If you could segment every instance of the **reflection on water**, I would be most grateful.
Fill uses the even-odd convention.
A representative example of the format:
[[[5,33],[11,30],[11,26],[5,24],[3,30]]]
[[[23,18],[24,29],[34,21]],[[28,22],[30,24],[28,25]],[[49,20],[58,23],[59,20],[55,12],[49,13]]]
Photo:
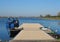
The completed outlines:
[[[60,25],[60,22],[58,22],[58,25]]]
[[[7,28],[6,27],[5,20],[4,19],[0,19],[0,40],[9,40],[10,39]]]

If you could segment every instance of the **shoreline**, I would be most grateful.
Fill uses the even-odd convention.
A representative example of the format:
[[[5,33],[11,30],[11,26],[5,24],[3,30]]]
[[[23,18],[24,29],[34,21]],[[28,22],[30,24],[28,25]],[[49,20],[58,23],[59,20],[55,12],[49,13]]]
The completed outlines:
[[[41,19],[52,20],[60,20],[60,17],[53,17],[55,18],[51,17],[9,17],[12,18],[32,18]],[[1,18],[9,18],[7,17],[0,17]]]

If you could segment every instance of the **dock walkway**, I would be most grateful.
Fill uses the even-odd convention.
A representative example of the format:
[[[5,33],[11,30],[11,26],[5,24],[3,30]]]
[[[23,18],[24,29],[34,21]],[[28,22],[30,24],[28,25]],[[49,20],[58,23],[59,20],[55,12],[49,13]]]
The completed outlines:
[[[16,40],[54,40],[54,38],[49,35],[45,32],[41,30],[40,31],[40,27],[44,27],[40,24],[36,23],[23,23],[19,28],[19,29],[22,28],[24,29],[16,35],[16,37],[11,41]]]

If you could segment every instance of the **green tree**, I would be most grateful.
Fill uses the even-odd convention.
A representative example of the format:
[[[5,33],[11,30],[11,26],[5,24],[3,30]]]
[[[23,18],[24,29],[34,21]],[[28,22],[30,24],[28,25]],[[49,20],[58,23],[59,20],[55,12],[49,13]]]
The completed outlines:
[[[58,12],[57,16],[60,16],[60,12]]]
[[[44,16],[46,17],[50,17],[52,15],[48,14],[46,15]]]
[[[41,18],[44,16],[40,15]]]

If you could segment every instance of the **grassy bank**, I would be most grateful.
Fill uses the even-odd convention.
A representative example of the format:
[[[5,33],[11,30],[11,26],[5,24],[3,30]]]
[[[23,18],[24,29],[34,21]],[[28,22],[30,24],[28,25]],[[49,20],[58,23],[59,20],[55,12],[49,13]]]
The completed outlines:
[[[46,19],[58,20],[60,20],[60,15],[59,17],[57,16],[52,16],[48,17],[43,17]]]

